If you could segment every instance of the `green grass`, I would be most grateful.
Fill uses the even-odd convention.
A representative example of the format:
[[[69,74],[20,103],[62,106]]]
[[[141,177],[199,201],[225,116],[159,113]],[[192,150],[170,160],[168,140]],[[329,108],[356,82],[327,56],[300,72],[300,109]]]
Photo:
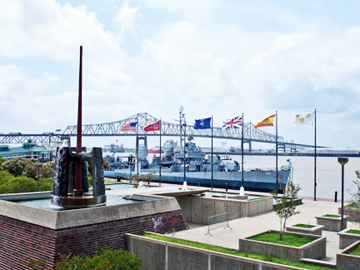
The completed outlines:
[[[313,241],[317,238],[314,237],[303,237],[299,235],[287,234],[284,235],[284,239],[282,240],[280,239],[279,234],[280,233],[271,231],[269,232],[263,233],[252,237],[247,239],[249,239],[259,241],[274,243],[284,245],[296,247],[300,247]]]
[[[307,228],[311,229],[309,228],[314,228],[315,226],[314,225],[300,224],[295,224],[297,225],[293,225],[293,227]]]
[[[341,218],[341,216],[340,215],[336,215],[326,214],[328,215],[323,215],[323,217],[336,218]]]
[[[345,233],[356,234],[360,234],[360,230],[350,230]]]
[[[243,257],[264,261],[285,265],[302,268],[306,269],[319,270],[328,270],[333,269],[327,267],[297,262],[290,261],[283,259],[275,257],[258,254],[247,253],[240,250],[238,250],[227,248],[196,242],[181,239],[173,238],[161,235],[144,233],[143,236],[150,238],[169,242],[207,250],[228,254]]]
[[[351,255],[360,256],[360,245],[358,245],[356,249],[355,249],[351,252],[348,254]]]
[[[344,206],[344,208],[353,209],[359,209],[360,207],[360,205],[358,204],[351,204]]]

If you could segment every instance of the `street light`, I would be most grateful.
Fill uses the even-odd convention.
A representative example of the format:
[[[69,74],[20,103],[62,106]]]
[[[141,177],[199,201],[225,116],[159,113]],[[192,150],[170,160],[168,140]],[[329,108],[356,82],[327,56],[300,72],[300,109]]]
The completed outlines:
[[[42,164],[38,163],[40,164],[37,164],[35,165],[38,171],[37,184],[37,191],[39,191],[39,185],[40,173],[40,169],[42,166]]]
[[[341,199],[341,230],[345,229],[344,222],[344,167],[347,162],[348,162],[348,158],[343,158],[339,157],[338,160],[342,167],[342,176]]]

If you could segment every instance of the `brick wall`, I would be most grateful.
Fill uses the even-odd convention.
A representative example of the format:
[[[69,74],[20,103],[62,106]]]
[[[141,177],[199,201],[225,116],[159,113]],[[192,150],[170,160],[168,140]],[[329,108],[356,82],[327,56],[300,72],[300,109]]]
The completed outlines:
[[[22,262],[28,261],[30,256],[34,259],[42,259],[46,261],[49,269],[53,268],[55,262],[59,260],[60,254],[66,254],[71,253],[75,255],[79,255],[86,254],[90,255],[94,253],[97,242],[101,246],[105,245],[114,249],[127,249],[125,235],[125,233],[141,234],[144,231],[149,231],[161,233],[166,233],[188,229],[187,224],[179,210],[159,214],[120,220],[73,228],[60,230],[54,230],[35,225],[18,220],[0,216],[0,269],[26,269]]]

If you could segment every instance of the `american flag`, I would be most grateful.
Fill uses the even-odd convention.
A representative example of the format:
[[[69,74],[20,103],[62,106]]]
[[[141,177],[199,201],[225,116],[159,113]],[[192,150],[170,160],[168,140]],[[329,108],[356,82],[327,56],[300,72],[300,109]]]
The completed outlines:
[[[223,122],[223,127],[221,128],[225,129],[229,129],[240,128],[242,124],[242,117],[238,117],[240,116],[236,117],[232,119],[227,120]]]
[[[134,131],[135,133],[136,129],[137,122],[127,122],[129,123],[124,123],[120,131]]]

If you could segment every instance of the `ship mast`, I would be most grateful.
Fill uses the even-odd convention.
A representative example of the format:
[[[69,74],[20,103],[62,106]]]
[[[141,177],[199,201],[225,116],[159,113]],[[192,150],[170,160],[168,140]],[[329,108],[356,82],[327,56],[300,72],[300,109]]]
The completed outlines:
[[[184,116],[184,114],[182,113],[184,109],[181,105],[179,114],[180,130],[180,149],[182,149],[182,139],[183,141],[182,136],[182,120]],[[185,145],[185,140],[184,143]]]

